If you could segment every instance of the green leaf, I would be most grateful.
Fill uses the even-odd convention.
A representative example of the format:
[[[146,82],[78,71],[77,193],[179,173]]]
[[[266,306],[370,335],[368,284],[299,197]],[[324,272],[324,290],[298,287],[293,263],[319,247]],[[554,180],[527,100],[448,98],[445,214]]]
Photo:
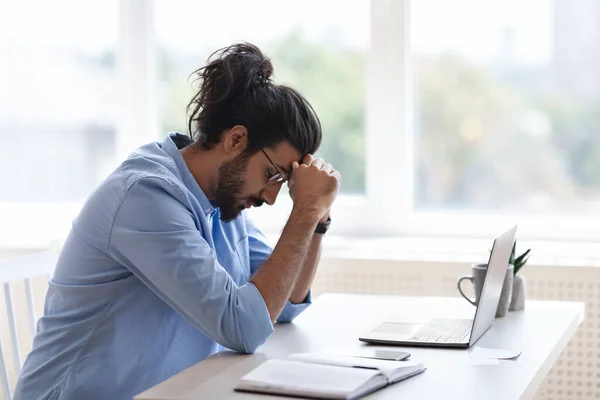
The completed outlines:
[[[515,241],[512,248],[509,260],[509,264],[510,264],[514,265],[515,259],[514,260],[515,255],[516,243],[516,239]]]
[[[518,258],[518,261],[515,262],[514,267],[514,275],[516,275],[519,270],[526,264],[529,258],[530,257],[526,257],[529,253],[531,249],[529,249]]]
[[[519,263],[519,264],[523,263],[523,264],[527,261],[523,261],[526,256],[530,253],[531,249],[528,249],[527,251],[515,259],[515,263]]]
[[[513,275],[516,275],[521,268],[523,266],[514,266]]]

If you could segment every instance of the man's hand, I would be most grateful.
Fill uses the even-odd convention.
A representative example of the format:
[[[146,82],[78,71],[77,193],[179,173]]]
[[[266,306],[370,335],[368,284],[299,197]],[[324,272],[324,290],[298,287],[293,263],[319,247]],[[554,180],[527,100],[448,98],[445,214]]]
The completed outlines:
[[[337,196],[341,180],[341,174],[321,158],[314,158],[309,154],[304,157],[301,164],[293,162],[293,170],[288,185],[295,209],[297,207],[305,212],[316,212],[319,217],[319,222],[324,222],[327,220],[331,206]]]
[[[261,294],[269,311],[272,321],[276,320],[288,300],[297,303],[301,302],[306,296],[313,278],[320,247],[320,239],[314,239],[314,232],[318,222],[326,220],[331,206],[335,199],[339,190],[341,175],[332,166],[319,159],[314,159],[308,154],[303,159],[301,164],[293,162],[293,170],[288,184],[294,204],[293,209],[275,248],[271,255],[251,280]],[[303,268],[305,261],[311,265],[307,268]],[[308,256],[309,248],[313,249]]]

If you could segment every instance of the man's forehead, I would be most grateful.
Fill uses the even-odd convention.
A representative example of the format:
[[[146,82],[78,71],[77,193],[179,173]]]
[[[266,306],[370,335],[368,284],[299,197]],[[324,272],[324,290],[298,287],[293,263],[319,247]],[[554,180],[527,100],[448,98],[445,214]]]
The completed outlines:
[[[291,171],[292,165],[294,161],[300,162],[303,156],[300,152],[287,142],[283,142],[270,149],[271,153],[269,155],[279,170],[287,172]]]

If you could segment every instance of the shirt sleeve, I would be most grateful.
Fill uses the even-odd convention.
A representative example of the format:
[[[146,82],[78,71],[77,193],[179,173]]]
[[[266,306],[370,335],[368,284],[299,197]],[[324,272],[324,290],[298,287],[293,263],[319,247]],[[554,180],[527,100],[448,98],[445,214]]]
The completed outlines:
[[[216,342],[237,352],[252,353],[267,340],[274,330],[267,307],[258,289],[250,282],[238,287],[227,272],[218,262],[213,250],[197,228],[192,214],[180,200],[184,195],[181,191],[161,178],[151,177],[141,179],[132,185],[115,216],[108,247],[111,256],[130,270],[157,295],[201,331]]]
[[[258,271],[272,252],[272,248],[263,234],[250,218],[245,214],[249,245],[249,254],[251,273],[253,275]],[[308,295],[302,303],[294,304],[288,300],[283,310],[277,319],[277,323],[287,323],[292,321],[312,303],[312,297],[310,289]]]

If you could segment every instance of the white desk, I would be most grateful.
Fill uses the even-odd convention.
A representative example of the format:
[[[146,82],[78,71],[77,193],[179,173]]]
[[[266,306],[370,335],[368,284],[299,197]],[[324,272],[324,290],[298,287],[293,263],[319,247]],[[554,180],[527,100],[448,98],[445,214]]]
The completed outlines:
[[[509,313],[506,317],[496,320],[494,326],[475,344],[483,347],[524,350],[519,359],[512,361],[503,361],[494,366],[473,365],[468,357],[469,350],[454,350],[405,347],[412,355],[412,359],[424,362],[428,368],[424,373],[369,395],[367,399],[503,399],[531,399],[562,351],[573,336],[584,317],[584,303],[570,302],[528,301],[524,311]],[[268,358],[276,358],[295,352],[319,351],[325,349],[355,347],[366,345],[357,340],[359,333],[375,325],[381,318],[392,315],[402,319],[435,316],[472,316],[475,308],[460,298],[430,298],[327,294],[319,297],[314,304],[292,323],[278,325],[272,337],[253,355],[241,355],[230,352],[223,352],[207,359],[135,397],[139,400],[227,399],[250,400],[261,398],[276,399],[280,397],[233,392],[233,388],[240,377]]]

